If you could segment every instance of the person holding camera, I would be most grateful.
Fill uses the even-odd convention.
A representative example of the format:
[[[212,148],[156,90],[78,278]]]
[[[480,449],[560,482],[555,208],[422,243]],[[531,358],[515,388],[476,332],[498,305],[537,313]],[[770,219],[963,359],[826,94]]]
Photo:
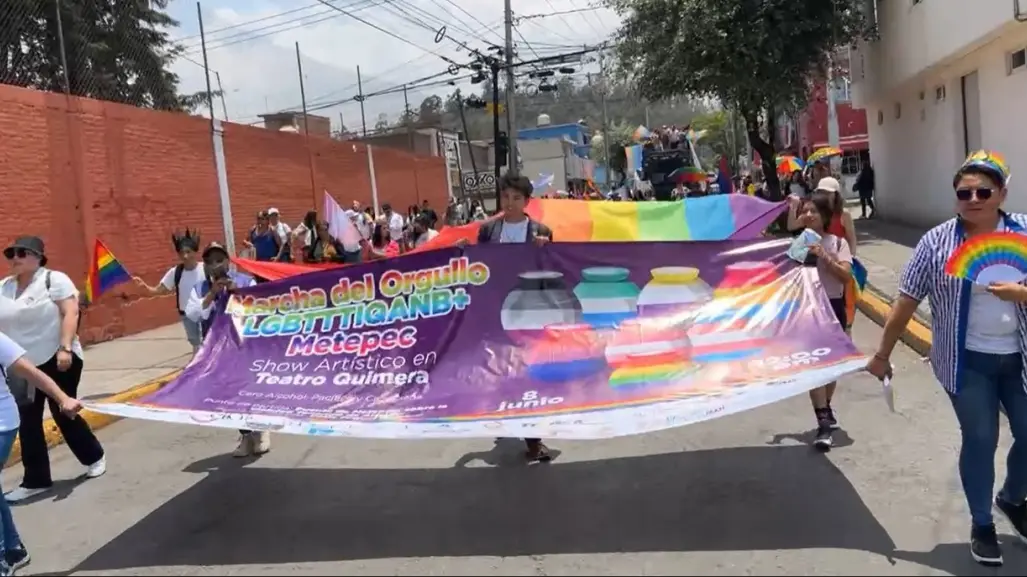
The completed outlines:
[[[200,324],[204,339],[216,318],[215,311],[223,310],[230,294],[237,289],[253,286],[257,283],[253,277],[229,270],[230,258],[227,250],[220,243],[212,242],[203,250],[202,257],[206,278],[196,285],[187,305],[185,313],[190,320]],[[241,438],[233,456],[240,458],[267,453],[270,449],[270,433],[240,430]]]

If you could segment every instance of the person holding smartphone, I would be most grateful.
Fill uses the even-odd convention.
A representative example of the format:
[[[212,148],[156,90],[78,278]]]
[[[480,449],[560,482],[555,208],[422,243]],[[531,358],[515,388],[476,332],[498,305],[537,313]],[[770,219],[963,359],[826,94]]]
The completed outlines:
[[[211,328],[216,317],[215,311],[222,309],[233,291],[239,288],[253,286],[257,283],[253,277],[229,270],[230,258],[227,250],[220,243],[212,242],[203,250],[202,257],[206,279],[197,284],[186,307],[185,315],[191,320],[200,324],[204,339]],[[240,430],[240,441],[232,456],[240,458],[267,453],[270,449],[270,433]]]

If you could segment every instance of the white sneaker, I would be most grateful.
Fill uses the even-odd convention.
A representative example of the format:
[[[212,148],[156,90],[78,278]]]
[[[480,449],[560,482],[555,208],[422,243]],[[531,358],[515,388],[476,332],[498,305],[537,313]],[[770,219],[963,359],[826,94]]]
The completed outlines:
[[[262,455],[267,453],[271,450],[270,433],[265,431],[259,432],[251,433],[253,448],[253,454],[258,455]]]
[[[105,474],[107,469],[106,457],[104,456],[99,460],[88,466],[85,476],[86,478],[91,479],[97,478]]]
[[[18,487],[4,494],[5,500],[9,503],[17,503],[48,492],[51,488],[37,488],[33,489],[22,487]]]
[[[253,442],[251,434],[241,434],[240,436],[238,445],[232,454],[233,457],[238,458],[242,458],[249,457],[253,451]]]

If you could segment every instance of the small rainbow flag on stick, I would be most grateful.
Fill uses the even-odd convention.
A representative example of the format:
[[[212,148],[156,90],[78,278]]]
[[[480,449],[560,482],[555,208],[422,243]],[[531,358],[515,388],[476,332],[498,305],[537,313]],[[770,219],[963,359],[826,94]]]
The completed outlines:
[[[94,247],[93,256],[87,276],[85,291],[86,302],[92,302],[105,292],[122,283],[129,281],[131,278],[128,272],[113,254],[100,239],[96,239]]]

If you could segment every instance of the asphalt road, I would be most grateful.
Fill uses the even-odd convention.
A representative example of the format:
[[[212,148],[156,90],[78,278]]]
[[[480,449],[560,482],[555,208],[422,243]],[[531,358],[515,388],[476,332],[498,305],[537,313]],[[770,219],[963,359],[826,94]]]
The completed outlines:
[[[124,420],[100,432],[111,462],[106,477],[80,484],[68,481],[46,499],[14,509],[17,524],[36,561],[23,574],[168,575],[595,575],[768,574],[871,575],[995,574],[968,561],[968,519],[956,471],[957,427],[946,400],[921,359],[904,347],[896,353],[899,414],[888,414],[877,382],[862,374],[844,381],[835,403],[844,428],[839,445],[826,457],[807,448],[813,422],[807,398],[797,398],[747,413],[661,433],[597,442],[560,443],[561,456],[549,466],[513,466],[521,446],[492,450],[491,440],[403,442],[363,441],[277,436],[272,454],[245,464],[229,457],[235,439],[224,430]],[[1006,546],[1007,567],[996,574],[1027,574],[1027,551],[1012,543],[1008,527],[1000,524]],[[72,479],[82,470],[64,448],[54,451],[55,478]],[[860,317],[854,335],[863,350],[872,350],[880,329]],[[3,474],[4,487],[13,486],[21,472],[19,466]]]

